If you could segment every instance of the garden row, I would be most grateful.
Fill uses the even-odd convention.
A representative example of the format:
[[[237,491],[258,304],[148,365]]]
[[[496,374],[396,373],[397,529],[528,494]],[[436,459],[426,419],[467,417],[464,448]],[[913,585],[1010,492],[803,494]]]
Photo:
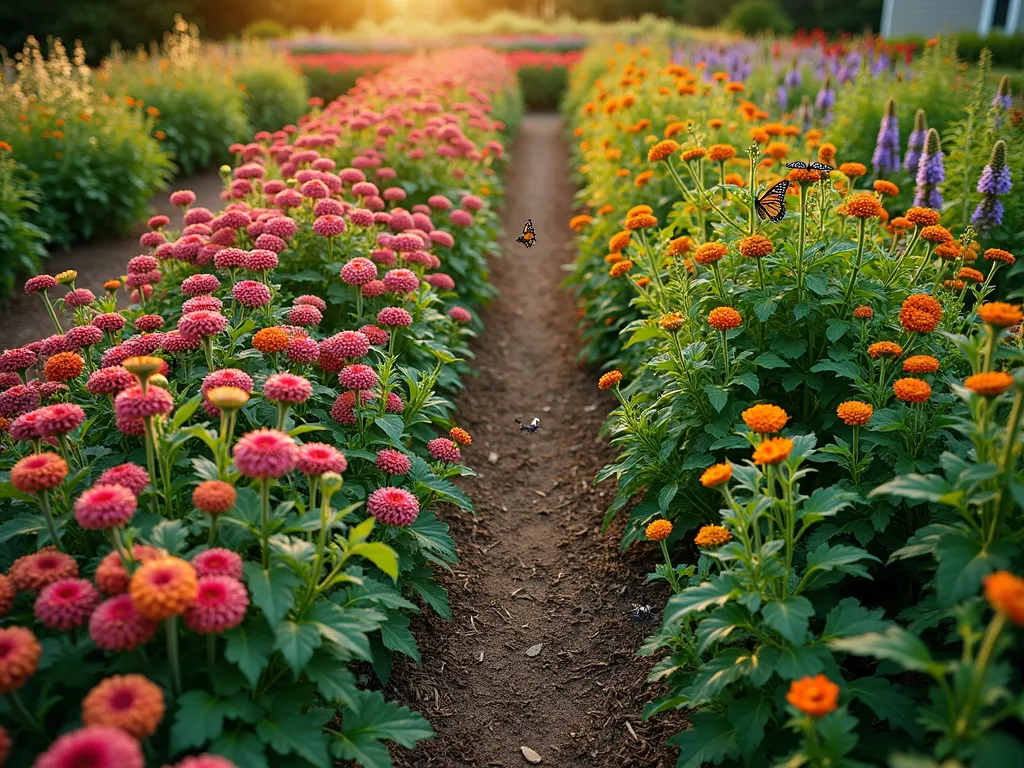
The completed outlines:
[[[502,196],[503,140],[517,125],[520,101],[513,75],[500,55],[476,49],[439,54],[412,65],[398,65],[281,131],[261,132],[237,150],[221,212],[198,207],[187,190],[172,194],[183,220],[152,217],[135,256],[100,297],[74,285],[75,273],[33,276],[24,287],[47,306],[55,334],[0,356],[1,495],[0,662],[0,762],[13,766],[116,765],[127,768],[174,763],[187,768],[259,767],[277,764],[330,766],[336,758],[375,768],[391,765],[386,740],[408,748],[433,733],[424,718],[382,698],[395,653],[419,659],[409,617],[424,609],[449,617],[446,595],[432,574],[456,561],[455,545],[434,510],[440,502],[472,507],[450,478],[469,473],[460,454],[473,438],[454,424],[449,396],[459,388],[478,305],[491,295],[486,258],[498,235],[493,203]]]
[[[614,368],[599,379],[621,402],[606,426],[620,456],[598,476],[619,484],[607,519],[628,512],[623,544],[657,541],[666,561],[651,577],[672,590],[660,627],[641,652],[661,657],[650,676],[660,689],[645,715],[687,707],[693,727],[675,736],[680,766],[766,764],[829,766],[974,764],[1009,765],[1020,759],[1020,626],[1024,626],[1024,475],[1020,460],[1024,381],[1020,267],[1009,247],[1024,225],[1024,209],[1007,194],[1024,172],[1020,123],[1012,117],[1005,87],[982,65],[966,73],[951,66],[953,42],[940,42],[910,66],[875,48],[782,47],[775,56],[750,42],[717,46],[596,47],[574,72],[567,108],[575,142],[583,211],[570,223],[579,233],[580,260],[571,278],[580,306],[584,358]],[[926,118],[951,130],[926,130]]]

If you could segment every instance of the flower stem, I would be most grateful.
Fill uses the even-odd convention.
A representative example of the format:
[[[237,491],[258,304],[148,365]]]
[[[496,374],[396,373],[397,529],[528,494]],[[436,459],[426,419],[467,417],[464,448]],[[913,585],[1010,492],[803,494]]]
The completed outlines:
[[[151,484],[150,499],[153,513],[157,513],[158,502],[157,479],[155,455],[152,416],[147,416],[143,418],[144,424],[144,436],[147,459],[147,465]]]
[[[678,593],[678,588],[675,571],[671,559],[665,539],[661,539],[659,543],[666,562],[668,580],[673,593]]]
[[[799,231],[796,278],[796,303],[799,304],[802,298],[804,275],[803,277],[804,258],[806,243],[806,219],[807,199],[806,190],[801,188],[800,193],[800,208]]]
[[[215,370],[212,351],[212,342],[211,338],[207,336],[203,336],[202,339],[203,347],[208,369],[211,372]]]
[[[47,309],[49,315],[56,327],[58,334],[63,334],[64,332],[58,317],[48,296],[45,291],[41,292],[41,296]]]
[[[261,521],[262,557],[262,566],[265,571],[269,568],[269,487],[270,482],[269,478],[260,478]]]
[[[845,320],[847,314],[850,308],[849,305],[855,289],[857,278],[861,269],[863,256],[866,226],[867,219],[863,218],[859,218],[859,236],[854,268],[846,291],[844,296],[842,312],[839,319]]]
[[[40,504],[49,534],[54,545],[58,551],[64,552],[57,532],[50,507],[48,496],[48,490],[45,489],[40,492]]]
[[[165,631],[167,644],[168,660],[171,673],[172,683],[172,692],[176,695],[180,694],[182,690],[178,635],[177,616],[172,616],[165,621]]]
[[[35,731],[45,738],[47,737],[46,732],[35,716],[30,713],[17,691],[18,690],[14,690],[8,693],[9,700],[22,719]]]
[[[727,335],[726,331],[721,331],[722,346],[724,363],[724,383],[727,387],[730,379],[730,367],[728,349]]]

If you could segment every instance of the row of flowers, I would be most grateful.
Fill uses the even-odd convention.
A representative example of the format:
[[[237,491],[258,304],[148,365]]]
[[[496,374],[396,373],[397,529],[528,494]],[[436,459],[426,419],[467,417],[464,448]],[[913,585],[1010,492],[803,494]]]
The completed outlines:
[[[52,767],[176,765],[180,768],[288,765],[330,766],[337,759],[374,767],[390,765],[385,740],[409,748],[433,733],[421,715],[385,700],[370,676],[386,683],[395,653],[419,658],[409,616],[426,608],[448,618],[447,598],[432,572],[456,561],[455,544],[434,511],[440,502],[473,507],[451,478],[470,473],[460,454],[473,438],[453,422],[452,403],[476,321],[473,308],[490,296],[485,254],[496,238],[496,216],[489,202],[500,195],[504,132],[515,120],[515,78],[497,53],[468,49],[435,55],[422,66],[395,66],[329,105],[318,105],[296,125],[231,148],[238,162],[223,169],[225,207],[219,213],[200,207],[189,190],[170,195],[181,217],[153,216],[124,274],[107,282],[102,296],[75,285],[75,272],[35,276],[24,284],[50,314],[55,334],[0,355],[1,541],[14,557],[0,580],[0,714],[0,764]]]
[[[572,88],[569,117],[577,142],[578,176],[587,208],[569,223],[581,236],[575,281],[588,357],[616,366],[597,382],[620,400],[606,427],[620,455],[597,476],[619,484],[607,521],[628,510],[623,544],[657,541],[664,561],[650,578],[667,586],[670,595],[661,627],[641,652],[662,657],[650,674],[663,688],[646,715],[687,706],[693,727],[671,739],[681,750],[679,765],[738,765],[771,759],[809,765],[866,764],[903,753],[925,765],[986,755],[994,763],[1013,761],[1020,715],[1010,704],[1021,675],[1010,625],[1024,623],[1024,524],[1014,490],[1023,478],[1020,461],[1024,380],[1021,306],[993,295],[1012,296],[1015,257],[942,208],[942,151],[934,129],[919,137],[915,204],[904,207],[899,186],[881,171],[829,142],[829,115],[786,112],[749,84],[682,59],[663,66],[650,50],[620,46],[587,54]],[[989,167],[977,169],[985,195],[1003,195],[1012,181],[998,137]],[[865,578],[899,586],[884,591],[864,587]],[[853,655],[885,662],[866,666]]]

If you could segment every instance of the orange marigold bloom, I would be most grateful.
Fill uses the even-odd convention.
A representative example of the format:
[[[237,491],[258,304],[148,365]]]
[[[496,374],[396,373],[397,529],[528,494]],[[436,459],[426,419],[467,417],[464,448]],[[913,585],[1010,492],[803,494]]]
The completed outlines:
[[[931,388],[929,384],[922,380],[914,378],[903,378],[894,382],[893,387],[893,391],[897,398],[905,402],[918,403],[922,403],[928,400],[931,395]]]
[[[629,219],[641,214],[653,214],[653,210],[651,206],[644,204],[640,204],[630,208],[627,212],[625,218]]]
[[[672,122],[667,125],[665,131],[665,138],[667,140],[686,131],[686,123],[677,121],[676,122]],[[677,143],[676,148],[673,152],[678,151],[678,145]]]
[[[933,209],[921,207],[912,207],[905,213],[905,217],[914,224],[919,227],[925,227],[937,225],[940,219],[940,214]]]
[[[104,282],[103,287],[105,291],[112,292],[116,292],[121,286],[120,280],[111,280]]]
[[[873,189],[881,195],[895,196],[899,194],[899,189],[897,185],[887,180],[880,179],[873,182]]]
[[[615,278],[621,277],[631,270],[634,266],[633,262],[627,259],[625,259],[612,265],[612,266],[609,272],[610,277]]]
[[[73,352],[60,352],[49,357],[44,366],[44,376],[49,381],[66,381],[76,378],[84,372],[85,362],[81,356]]]
[[[625,230],[617,233],[610,238],[609,245],[609,251],[614,252],[620,252],[629,244],[631,237],[631,232]]]
[[[800,712],[815,717],[823,716],[837,710],[840,687],[832,682],[822,673],[814,677],[806,676],[798,680],[793,681],[786,696],[787,701]]]
[[[857,319],[868,320],[873,317],[873,311],[871,307],[866,305],[860,305],[853,310],[853,317]]]
[[[610,264],[614,264],[619,262],[623,260],[624,258],[621,253],[608,253],[604,258],[605,263]]]
[[[895,357],[901,355],[903,350],[901,346],[893,342],[884,341],[882,342],[877,342],[869,346],[868,353],[872,359],[876,359],[880,356],[889,357]]]
[[[673,527],[670,521],[663,519],[657,519],[647,525],[645,531],[645,535],[648,540],[659,542],[665,539],[671,534]]]
[[[716,129],[721,128],[724,124],[724,120],[716,118],[709,120],[707,124],[709,128]]]
[[[160,688],[141,674],[117,675],[104,679],[87,694],[82,703],[82,720],[87,725],[108,725],[121,729],[137,739],[145,739],[155,732],[165,714],[164,696]]]
[[[1003,613],[1015,624],[1019,626],[1024,626],[1024,580],[1006,571],[997,571],[983,578],[983,586],[986,599],[995,611]]]
[[[700,528],[694,540],[694,542],[698,547],[708,549],[716,548],[725,544],[732,540],[731,534],[725,527],[716,525],[707,525]]]
[[[818,161],[826,165],[833,167],[835,166],[836,158],[836,148],[834,144],[826,142],[820,145],[818,151]]]
[[[963,280],[969,280],[973,282],[980,283],[984,281],[984,275],[979,270],[967,267],[963,267],[957,272],[956,277]]]
[[[592,223],[593,220],[591,216],[585,214],[581,214],[570,218],[569,227],[576,232],[580,232],[586,226]]]
[[[966,288],[966,284],[964,281],[957,279],[948,279],[943,281],[942,288],[952,292],[960,291]]]
[[[198,581],[192,565],[185,561],[175,557],[166,557],[147,562],[140,566],[132,576],[129,588],[130,595],[137,611],[147,618],[158,621],[167,619],[181,614],[193,604],[198,594]]]
[[[669,138],[660,141],[650,148],[648,154],[648,160],[651,162],[656,162],[664,160],[679,151],[680,147],[679,143]]]
[[[907,358],[903,364],[903,371],[907,373],[920,374],[935,373],[939,367],[939,361],[935,357],[928,355],[915,355]]]
[[[207,480],[199,483],[194,490],[192,496],[192,503],[198,509],[210,515],[218,515],[228,511],[236,504],[237,492],[234,486],[227,482],[219,480]]]
[[[819,181],[822,177],[822,173],[816,170],[806,169],[792,169],[787,177],[788,180],[795,183],[813,183]]]
[[[933,254],[945,260],[955,260],[961,257],[963,250],[959,243],[955,241],[938,243]]]
[[[737,173],[729,173],[724,176],[723,183],[725,184],[743,187],[746,183],[742,175]]]
[[[472,437],[469,432],[459,427],[454,427],[449,431],[449,435],[453,441],[466,446],[471,445],[473,441]]]
[[[864,164],[857,162],[845,162],[839,165],[839,171],[849,178],[855,178],[866,175],[867,170]]]
[[[651,281],[650,277],[644,276],[635,279],[636,286],[641,288],[646,287]]]
[[[783,428],[790,417],[786,411],[780,407],[773,404],[757,404],[743,411],[741,415],[744,422],[753,432],[760,434],[772,434],[778,432]]]
[[[766,154],[774,160],[779,161],[785,159],[789,152],[789,146],[781,142],[770,142],[765,149]]]
[[[934,331],[942,318],[943,312],[942,308],[938,301],[926,294],[911,294],[903,303],[899,315],[901,324],[907,332],[929,333]]]
[[[614,211],[614,207],[610,204],[606,204],[597,209],[597,215],[602,216],[606,215]]]
[[[865,219],[879,217],[883,211],[881,204],[876,195],[866,192],[860,192],[851,196],[845,203],[845,214],[851,216]]]
[[[910,220],[903,216],[899,216],[892,219],[889,226],[894,230],[900,231],[909,229],[914,226]]]
[[[732,145],[726,144],[713,144],[708,150],[708,156],[710,160],[717,162],[723,162],[736,156],[737,150]]]
[[[994,248],[989,248],[984,251],[983,255],[984,259],[991,261],[1000,261],[1011,265],[1015,263],[1015,257],[1006,250]]]
[[[681,156],[683,161],[690,162],[705,157],[707,153],[706,149],[702,147],[692,147],[682,151]]]
[[[723,332],[740,327],[742,323],[742,318],[739,312],[730,307],[719,307],[714,309],[709,313],[707,321],[711,327]]]
[[[987,324],[996,327],[1010,327],[1021,323],[1023,318],[1020,306],[1001,302],[989,302],[978,307],[977,312],[980,318]]]
[[[26,628],[18,626],[0,628],[0,693],[8,694],[22,687],[36,672],[42,652],[42,648],[33,632]]]
[[[708,265],[721,259],[727,254],[727,247],[721,243],[717,242],[708,242],[699,246],[694,253],[694,260],[699,264]]]
[[[793,441],[787,438],[772,438],[763,441],[758,445],[753,454],[753,460],[755,464],[764,465],[772,465],[780,463],[786,460],[792,451],[793,445]]]
[[[861,426],[869,422],[873,414],[873,406],[859,401],[852,400],[841,403],[837,408],[837,415],[847,426]]]
[[[766,144],[770,139],[770,135],[764,130],[760,128],[755,128],[750,131],[750,138],[759,144]]]
[[[623,378],[622,372],[618,370],[612,370],[602,375],[599,380],[598,385],[599,389],[603,390],[607,390],[619,384]]]
[[[679,330],[685,323],[684,315],[680,312],[671,312],[659,318],[659,326],[663,329],[673,331]]]
[[[627,230],[632,230],[656,227],[658,224],[657,218],[650,214],[640,214],[626,220],[625,226]]]
[[[730,82],[725,85],[725,91],[733,93],[739,93],[744,91],[745,87],[743,83],[737,82]]]
[[[738,249],[742,256],[750,258],[760,258],[774,252],[774,246],[770,239],[758,234],[756,234],[739,240]]]
[[[1014,383],[1013,377],[1007,373],[1002,371],[981,373],[970,376],[964,381],[964,386],[977,394],[987,397],[994,397],[1008,390]]]
[[[703,472],[700,478],[701,484],[705,487],[715,487],[727,482],[731,479],[732,473],[732,465],[728,462],[723,462],[709,467]]]
[[[654,175],[654,171],[649,170],[639,173],[633,181],[635,188],[642,188],[647,185]],[[630,226],[630,221],[627,220],[626,225],[628,229]]]
[[[283,351],[288,345],[290,340],[286,331],[278,327],[272,327],[260,330],[252,337],[252,346],[257,350],[265,354],[277,353]]]
[[[689,252],[693,246],[693,242],[690,237],[684,236],[669,241],[667,252],[669,256],[676,257],[681,256]]]

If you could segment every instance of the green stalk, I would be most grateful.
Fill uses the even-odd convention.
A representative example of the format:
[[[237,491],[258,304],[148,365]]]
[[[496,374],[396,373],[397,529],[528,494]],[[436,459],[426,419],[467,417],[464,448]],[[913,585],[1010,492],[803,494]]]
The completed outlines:
[[[805,189],[800,188],[800,210],[799,231],[797,265],[797,284],[796,303],[799,304],[802,298],[803,285],[804,275],[803,277],[804,258],[806,243],[806,201],[807,197]]]
[[[845,320],[848,312],[850,308],[849,305],[855,289],[857,278],[861,269],[863,256],[866,226],[867,219],[863,218],[859,218],[859,236],[854,268],[850,278],[850,282],[844,295],[842,312],[839,319]]]
[[[172,681],[172,691],[175,695],[179,695],[182,691],[182,684],[178,637],[177,616],[172,616],[165,621],[165,631],[167,644],[168,662],[170,668]]]
[[[49,502],[47,489],[43,489],[40,494],[39,498],[42,511],[50,537],[58,551],[63,552],[64,550],[60,541],[53,518]]]
[[[262,555],[262,566],[265,571],[269,568],[269,489],[270,482],[269,478],[260,478],[261,523]]]

